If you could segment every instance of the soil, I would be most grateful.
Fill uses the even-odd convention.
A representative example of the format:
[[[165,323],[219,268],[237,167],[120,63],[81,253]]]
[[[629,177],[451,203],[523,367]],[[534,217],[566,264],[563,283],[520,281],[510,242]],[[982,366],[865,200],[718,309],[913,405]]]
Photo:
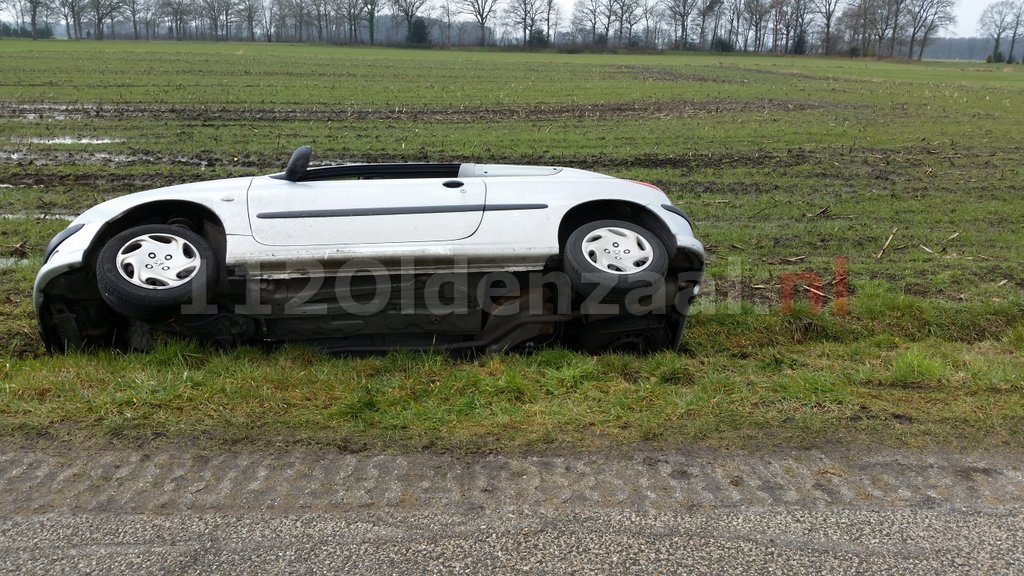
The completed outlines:
[[[433,122],[462,122],[508,120],[545,120],[571,118],[630,117],[650,116],[665,117],[745,113],[794,112],[822,109],[835,109],[836,104],[810,101],[757,100],[749,101],[712,101],[684,101],[553,105],[549,106],[451,109],[409,108],[369,109],[339,108],[275,108],[191,107],[127,105],[0,104],[0,117],[30,120],[91,118],[121,120],[137,118],[200,121],[288,121],[391,120]]]

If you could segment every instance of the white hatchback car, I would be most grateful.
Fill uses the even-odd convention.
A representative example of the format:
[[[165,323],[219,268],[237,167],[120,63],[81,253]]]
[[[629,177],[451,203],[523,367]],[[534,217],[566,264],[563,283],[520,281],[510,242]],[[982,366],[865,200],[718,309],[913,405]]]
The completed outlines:
[[[88,209],[50,242],[34,286],[34,302],[43,339],[51,351],[106,346],[145,348],[154,329],[229,345],[302,341],[328,351],[366,352],[402,348],[490,351],[555,342],[582,349],[647,351],[678,344],[692,300],[698,293],[706,256],[686,214],[654,186],[571,168],[470,164],[374,164],[309,167],[310,147],[295,151],[284,173],[173,186],[122,196]]]

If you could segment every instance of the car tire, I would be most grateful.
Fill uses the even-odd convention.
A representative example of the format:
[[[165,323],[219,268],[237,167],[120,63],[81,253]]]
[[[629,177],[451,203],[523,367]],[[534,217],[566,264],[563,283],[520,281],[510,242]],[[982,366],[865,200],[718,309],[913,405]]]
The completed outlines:
[[[575,290],[584,295],[589,295],[601,288],[610,296],[623,296],[636,289],[648,289],[659,285],[663,282],[668,266],[667,250],[654,233],[633,223],[616,220],[601,220],[587,223],[576,229],[569,237],[562,251],[563,268]]]
[[[182,306],[190,303],[200,305],[208,303],[213,296],[219,276],[219,266],[215,254],[207,241],[200,235],[184,227],[165,225],[146,225],[129,229],[114,236],[101,249],[96,264],[97,285],[104,300],[114,311],[128,318],[147,321],[165,320],[179,313]]]
[[[613,353],[629,355],[645,355],[670,348],[672,344],[672,333],[664,318],[619,316],[607,318],[586,324],[577,337],[575,344],[578,348],[589,353]]]

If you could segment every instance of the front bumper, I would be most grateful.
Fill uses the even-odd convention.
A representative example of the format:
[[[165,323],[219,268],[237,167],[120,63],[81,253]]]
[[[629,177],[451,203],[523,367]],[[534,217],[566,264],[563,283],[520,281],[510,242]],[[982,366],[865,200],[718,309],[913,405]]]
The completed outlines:
[[[33,290],[33,303],[38,318],[43,305],[45,288],[53,279],[69,271],[82,267],[86,260],[86,254],[96,236],[102,228],[102,223],[85,223],[76,231],[62,241],[47,249],[48,257],[36,277]],[[69,229],[75,226],[74,223]]]

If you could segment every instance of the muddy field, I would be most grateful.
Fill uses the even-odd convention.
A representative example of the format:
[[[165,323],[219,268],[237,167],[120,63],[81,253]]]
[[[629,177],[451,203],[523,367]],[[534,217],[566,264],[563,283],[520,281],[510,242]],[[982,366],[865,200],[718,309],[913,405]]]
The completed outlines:
[[[519,108],[427,109],[398,108],[392,109],[344,109],[325,107],[297,108],[170,107],[137,105],[127,106],[32,104],[0,104],[0,117],[30,122],[81,120],[89,118],[119,120],[135,119],[221,122],[230,121],[301,121],[394,120],[425,122],[463,122],[573,119],[578,118],[693,117],[741,113],[796,112],[832,108],[832,104],[820,102],[756,100],[740,102],[720,101],[688,101],[633,103],[605,103],[586,105],[545,105]],[[65,141],[41,143],[90,144],[112,143],[108,140],[86,141],[69,139]]]

